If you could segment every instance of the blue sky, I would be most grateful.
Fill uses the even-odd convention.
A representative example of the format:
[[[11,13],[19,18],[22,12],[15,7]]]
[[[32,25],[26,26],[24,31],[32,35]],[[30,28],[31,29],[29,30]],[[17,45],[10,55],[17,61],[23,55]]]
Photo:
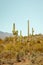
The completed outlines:
[[[34,32],[35,34],[42,33],[43,35],[43,0],[0,0],[0,31],[6,32],[10,32],[8,33],[12,32],[12,24],[15,23],[16,25],[16,31],[17,29],[20,33],[20,30],[22,30],[22,33],[23,35],[27,35],[27,22],[29,19],[30,23],[30,34],[31,32],[32,26],[34,28]]]

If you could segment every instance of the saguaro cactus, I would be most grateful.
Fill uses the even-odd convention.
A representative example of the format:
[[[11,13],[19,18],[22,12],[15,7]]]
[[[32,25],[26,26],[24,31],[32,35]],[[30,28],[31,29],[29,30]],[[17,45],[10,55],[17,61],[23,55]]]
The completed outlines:
[[[15,29],[15,23],[13,23],[13,30],[12,31],[14,35]]]
[[[29,35],[29,19],[28,21],[28,37]]]
[[[20,43],[22,39],[22,31],[20,29]]]
[[[20,37],[22,37],[22,31],[20,29]]]
[[[18,31],[19,30],[15,31],[15,23],[13,23],[13,32],[12,30],[13,34],[14,35],[18,35]]]
[[[34,35],[34,29],[32,27],[32,35]]]

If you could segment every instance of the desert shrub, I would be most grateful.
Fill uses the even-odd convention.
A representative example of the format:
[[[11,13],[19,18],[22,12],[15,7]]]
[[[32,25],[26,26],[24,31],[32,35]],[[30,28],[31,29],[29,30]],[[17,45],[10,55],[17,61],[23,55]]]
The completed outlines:
[[[0,53],[3,52],[4,48],[4,45],[0,44]]]
[[[5,50],[14,50],[14,45],[13,44],[9,42],[9,44],[8,42],[5,46]]]
[[[5,42],[13,42],[13,37],[6,37],[4,41]]]
[[[18,62],[21,62],[23,60],[24,56],[24,53],[25,52],[21,51],[17,53],[17,57],[16,57]]]
[[[34,50],[32,51],[38,51],[42,52],[43,48],[43,43],[39,43],[41,44],[37,43],[35,44],[32,45],[31,43],[31,46],[29,46],[30,51]]]
[[[0,39],[0,43],[3,43],[3,41],[4,40]]]
[[[40,40],[38,40],[37,43],[40,43]]]

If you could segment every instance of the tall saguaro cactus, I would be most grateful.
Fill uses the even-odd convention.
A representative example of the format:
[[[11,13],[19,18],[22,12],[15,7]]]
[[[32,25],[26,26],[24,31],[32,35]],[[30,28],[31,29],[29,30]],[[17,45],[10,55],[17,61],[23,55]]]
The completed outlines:
[[[13,31],[15,31],[15,22],[13,25]]]
[[[15,23],[13,23],[13,30],[12,31],[14,35],[15,29]]]
[[[28,21],[28,37],[29,35],[29,19]]]
[[[20,37],[22,37],[22,31],[20,29]]]

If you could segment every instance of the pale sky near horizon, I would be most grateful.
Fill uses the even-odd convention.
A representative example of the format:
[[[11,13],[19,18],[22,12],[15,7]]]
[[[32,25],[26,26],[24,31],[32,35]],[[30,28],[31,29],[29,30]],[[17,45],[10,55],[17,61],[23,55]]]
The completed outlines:
[[[15,23],[16,27],[16,31],[17,29],[20,33],[20,30],[22,30],[22,34],[25,35],[27,35],[27,22],[29,19],[30,23],[30,34],[31,32],[32,26],[34,28],[34,32],[35,34],[42,33],[43,35],[43,0],[0,0],[0,31],[7,32],[11,33],[12,31],[12,24]]]

